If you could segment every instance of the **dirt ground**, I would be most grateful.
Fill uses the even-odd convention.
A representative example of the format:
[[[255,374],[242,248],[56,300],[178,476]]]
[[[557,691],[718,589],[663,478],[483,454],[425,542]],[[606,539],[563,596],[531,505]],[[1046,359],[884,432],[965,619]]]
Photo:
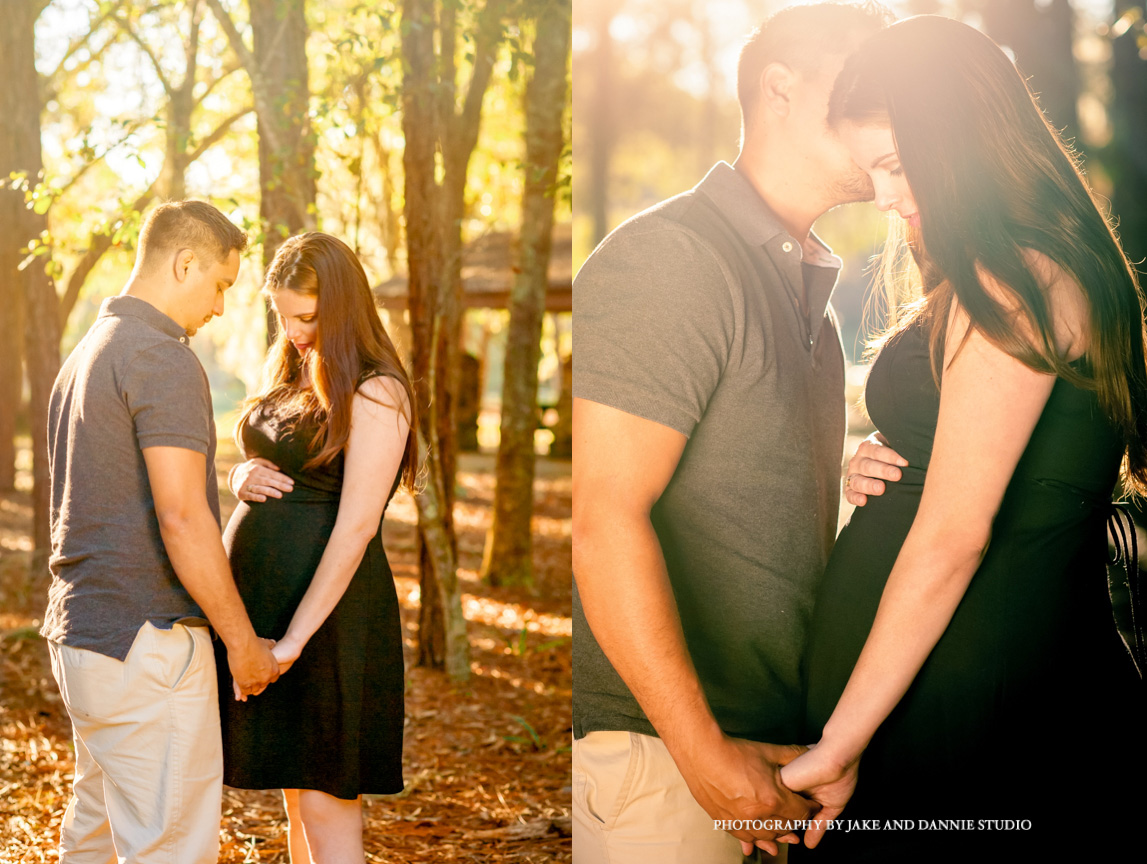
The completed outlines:
[[[485,535],[489,525],[494,486],[492,456],[463,455],[458,480],[459,557],[472,654],[470,680],[455,684],[441,673],[412,666],[417,626],[418,583],[414,557],[416,516],[413,501],[401,493],[391,504],[384,524],[384,541],[398,585],[407,655],[407,681],[404,762],[406,789],[397,796],[366,796],[363,802],[368,862],[570,862],[570,834],[571,658],[570,541],[571,483],[568,462],[539,460],[534,519],[536,584],[532,590],[489,587],[477,578]],[[60,824],[69,797],[74,763],[70,725],[49,668],[45,643],[36,633],[45,602],[46,582],[27,578],[31,549],[26,449],[17,493],[0,494],[0,863],[56,861]],[[276,792],[224,790],[221,862],[287,862],[286,817]],[[223,481],[237,454],[223,441],[218,466],[225,521],[235,503]]]

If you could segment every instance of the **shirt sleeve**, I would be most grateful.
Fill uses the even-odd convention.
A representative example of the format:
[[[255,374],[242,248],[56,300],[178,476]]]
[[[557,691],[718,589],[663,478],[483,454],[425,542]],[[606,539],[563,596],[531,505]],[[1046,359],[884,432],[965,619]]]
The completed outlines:
[[[140,448],[172,446],[207,454],[210,446],[210,426],[213,421],[209,387],[198,359],[188,347],[171,339],[141,352],[130,363],[121,382],[121,392],[133,420]]]
[[[643,230],[620,229],[600,246],[579,271],[574,289],[574,340],[577,356],[574,371],[574,395],[653,421],[690,436],[703,415],[728,362],[736,330],[727,269],[703,240],[674,222]]]

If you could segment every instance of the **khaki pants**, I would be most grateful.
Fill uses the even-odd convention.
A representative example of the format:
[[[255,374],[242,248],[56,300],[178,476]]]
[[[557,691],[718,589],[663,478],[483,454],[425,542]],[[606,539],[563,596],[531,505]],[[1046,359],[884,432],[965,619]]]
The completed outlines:
[[[632,732],[594,731],[573,743],[573,864],[742,864],[739,842],[725,831],[715,829],[713,819],[697,804],[661,739]]]
[[[151,864],[214,864],[218,859],[222,787],[222,754],[214,657],[208,628],[176,624],[169,632],[144,623],[125,662],[95,652],[49,643],[53,672],[73,724],[76,758],[73,795],[63,819],[60,852],[61,864]]]

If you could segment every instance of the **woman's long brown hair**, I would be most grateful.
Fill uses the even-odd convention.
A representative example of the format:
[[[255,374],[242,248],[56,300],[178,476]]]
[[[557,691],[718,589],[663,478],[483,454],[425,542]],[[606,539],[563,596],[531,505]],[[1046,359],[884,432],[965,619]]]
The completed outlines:
[[[1123,469],[1124,488],[1139,494],[1147,492],[1147,365],[1145,358],[1144,301],[1134,272],[1070,152],[1044,117],[1020,72],[993,41],[966,24],[936,16],[917,16],[897,23],[870,38],[849,58],[835,84],[830,103],[830,124],[891,125],[901,164],[919,210],[920,228],[886,244],[885,262],[904,261],[905,243],[914,257],[921,300],[913,312],[929,320],[933,372],[939,382],[944,354],[944,325],[955,301],[987,339],[1036,371],[1053,374],[1096,391],[1103,411],[1122,432],[1126,448]],[[1074,278],[1090,306],[1089,339],[1084,370],[1071,366],[1056,350],[1054,325],[1045,292],[1024,258],[1026,249],[1040,252]],[[977,268],[982,268],[1004,287],[1003,303],[984,290]],[[1035,334],[1035,344],[1015,327],[1015,309],[1028,320]]]
[[[267,401],[288,416],[315,421],[320,430],[311,445],[316,454],[303,467],[308,469],[330,463],[345,447],[350,436],[353,397],[365,378],[377,375],[393,378],[406,390],[406,404],[390,406],[404,415],[410,426],[402,467],[402,483],[413,490],[418,470],[416,405],[409,377],[379,317],[364,269],[352,250],[334,236],[313,232],[291,237],[281,245],[266,275],[263,293],[270,295],[286,290],[317,298],[317,335],[314,347],[303,362],[282,327],[268,353],[260,392],[246,401],[236,432],[237,440],[257,406]],[[305,363],[310,388],[299,387]]]

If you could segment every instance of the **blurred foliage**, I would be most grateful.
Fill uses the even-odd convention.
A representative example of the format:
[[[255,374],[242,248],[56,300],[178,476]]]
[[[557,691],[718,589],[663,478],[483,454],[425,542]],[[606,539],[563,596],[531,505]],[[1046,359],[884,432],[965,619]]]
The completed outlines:
[[[165,157],[169,89],[186,74],[185,37],[196,5],[200,21],[191,141],[183,142],[190,153],[223,123],[252,104],[250,84],[206,4],[183,0],[154,0],[145,4],[116,0],[50,0],[36,24],[37,66],[45,101],[42,122],[44,173],[40,178],[14,177],[5,181],[24,185],[30,205],[49,216],[50,234],[29,252],[65,284],[97,234],[113,237],[112,245],[89,275],[66,324],[60,351],[65,357],[94,320],[103,299],[120,291],[130,271],[141,217],[131,205],[160,179]],[[311,123],[317,136],[318,228],[344,238],[358,253],[373,285],[404,268],[405,245],[402,230],[402,132],[399,111],[402,76],[398,4],[393,0],[332,0],[308,3]],[[230,410],[259,377],[266,335],[261,298],[258,154],[253,112],[233,121],[185,170],[186,196],[212,200],[253,238],[236,285],[227,294],[228,313],[202,330],[192,343],[210,375],[218,411]],[[513,21],[486,99],[481,135],[469,172],[464,239],[518,226],[521,194],[523,64],[531,63]],[[570,160],[568,152],[559,189],[559,218],[570,210]],[[244,2],[224,0],[244,38],[251,41]]]

